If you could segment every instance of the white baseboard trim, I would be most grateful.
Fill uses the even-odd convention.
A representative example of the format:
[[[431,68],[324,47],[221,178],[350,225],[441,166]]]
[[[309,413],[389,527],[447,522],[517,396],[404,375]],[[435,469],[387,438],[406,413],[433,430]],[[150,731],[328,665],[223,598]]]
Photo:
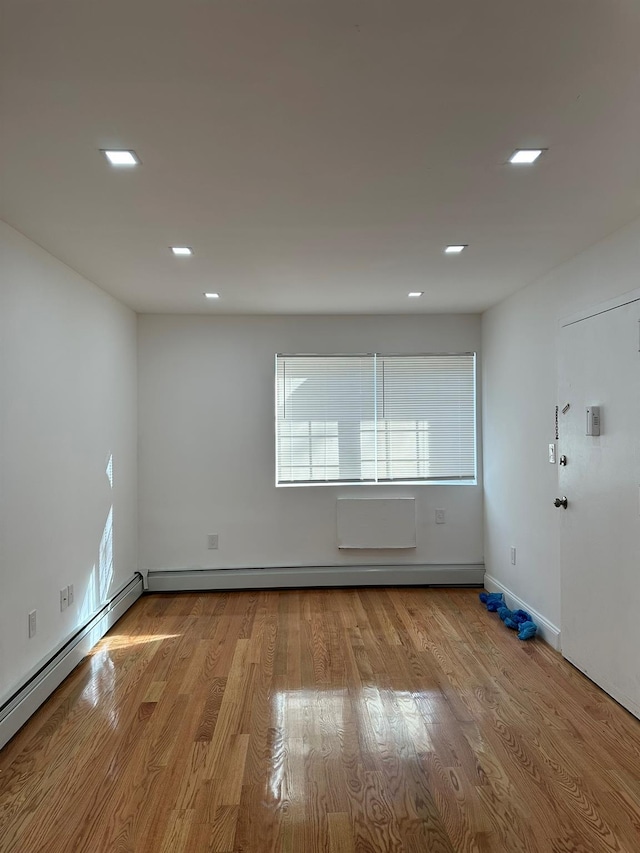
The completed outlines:
[[[51,694],[83,659],[95,645],[142,594],[142,578],[138,574],[82,626],[78,629],[64,645],[42,661],[28,680],[9,698],[0,706],[0,749],[8,742]]]
[[[561,651],[561,634],[560,629],[526,603],[500,582],[488,574],[484,575],[484,585],[486,590],[490,592],[501,592],[504,594],[505,602],[510,609],[523,609],[530,613],[538,627],[538,636],[555,649]]]
[[[153,592],[172,592],[185,591],[271,589],[327,587],[424,585],[461,586],[482,586],[485,575],[483,564],[431,564],[411,565],[403,564],[390,566],[352,565],[345,566],[218,569],[153,570],[148,572],[148,591]]]

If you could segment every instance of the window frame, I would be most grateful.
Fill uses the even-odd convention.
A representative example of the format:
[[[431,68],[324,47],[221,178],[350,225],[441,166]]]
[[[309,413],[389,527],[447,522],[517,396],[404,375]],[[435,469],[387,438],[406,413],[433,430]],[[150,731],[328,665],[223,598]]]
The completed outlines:
[[[479,466],[478,453],[478,362],[477,351],[473,351],[402,353],[370,352],[364,353],[276,353],[274,360],[275,366],[274,389],[274,403],[275,488],[328,487],[356,486],[363,487],[426,486],[439,485],[474,486],[478,485],[478,470]],[[279,470],[278,447],[279,443],[278,422],[278,360],[289,358],[329,358],[374,358],[373,376],[377,376],[376,358],[392,358],[467,357],[473,357],[473,448],[474,470],[472,477],[464,478],[371,479],[367,480],[308,480],[279,482],[278,477]],[[374,379],[374,398],[377,398],[377,379]],[[374,441],[377,441],[377,432],[374,428]]]

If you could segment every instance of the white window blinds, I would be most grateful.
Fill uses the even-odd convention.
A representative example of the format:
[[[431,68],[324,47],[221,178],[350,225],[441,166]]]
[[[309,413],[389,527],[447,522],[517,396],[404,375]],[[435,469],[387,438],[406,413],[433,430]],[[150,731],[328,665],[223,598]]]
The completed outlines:
[[[474,482],[476,474],[475,396],[475,354],[389,356],[376,354],[323,356],[309,355],[276,355],[276,484],[420,481],[443,481]]]

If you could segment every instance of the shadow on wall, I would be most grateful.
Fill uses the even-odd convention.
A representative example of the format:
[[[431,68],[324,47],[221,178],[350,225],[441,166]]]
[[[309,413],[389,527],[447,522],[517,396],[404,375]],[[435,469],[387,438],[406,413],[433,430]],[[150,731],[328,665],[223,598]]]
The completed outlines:
[[[79,616],[81,623],[87,621],[105,602],[107,598],[114,572],[113,555],[113,503],[111,503],[103,530],[99,546],[97,562],[93,564],[89,577],[87,587]],[[111,491],[113,488],[113,456],[111,453],[105,471]]]

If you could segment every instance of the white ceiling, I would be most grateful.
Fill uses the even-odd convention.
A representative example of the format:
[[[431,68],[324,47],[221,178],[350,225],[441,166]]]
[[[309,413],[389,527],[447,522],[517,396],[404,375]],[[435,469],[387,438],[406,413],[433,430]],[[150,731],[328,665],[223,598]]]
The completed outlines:
[[[0,217],[97,284],[139,311],[197,313],[405,313],[483,310],[640,214],[640,2],[631,0],[208,0],[1,0],[2,156]],[[99,148],[135,148],[143,163],[133,171],[110,168]],[[533,168],[504,165],[516,146],[550,149]],[[176,260],[167,249],[170,244],[194,246],[194,257]],[[460,257],[444,256],[443,246],[461,241],[470,245]],[[204,300],[204,290],[219,291],[219,302]],[[410,290],[426,291],[421,300],[407,300]]]

